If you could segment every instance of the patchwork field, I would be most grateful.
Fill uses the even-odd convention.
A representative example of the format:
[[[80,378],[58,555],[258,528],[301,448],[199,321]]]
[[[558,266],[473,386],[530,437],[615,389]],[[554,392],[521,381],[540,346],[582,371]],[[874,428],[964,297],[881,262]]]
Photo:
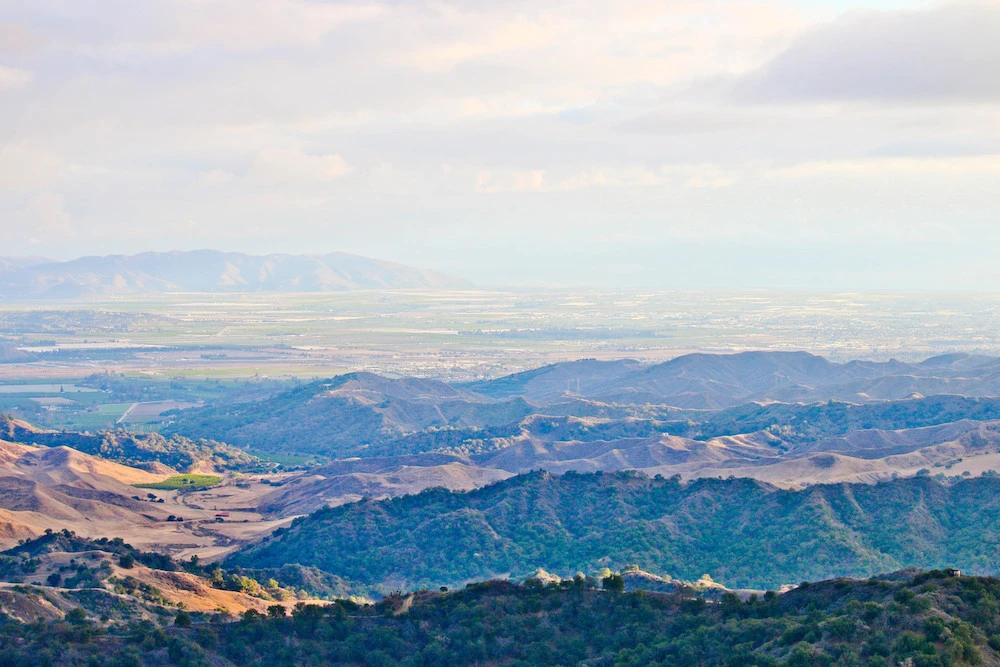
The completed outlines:
[[[987,295],[800,294],[628,291],[549,291],[517,292],[412,290],[308,294],[174,294],[36,303],[28,311],[15,302],[0,304],[0,344],[30,358],[0,363],[0,382],[16,379],[67,380],[105,371],[168,381],[175,378],[324,377],[355,370],[467,380],[501,375],[558,361],[582,358],[608,359],[630,357],[649,362],[662,361],[690,351],[729,352],[750,349],[807,349],[833,358],[916,359],[947,351],[1000,352],[1000,299]]]

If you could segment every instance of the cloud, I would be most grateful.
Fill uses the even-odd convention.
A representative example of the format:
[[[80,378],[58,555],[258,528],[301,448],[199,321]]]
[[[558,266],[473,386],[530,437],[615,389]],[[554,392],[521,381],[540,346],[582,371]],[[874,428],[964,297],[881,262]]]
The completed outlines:
[[[540,169],[530,170],[492,170],[478,172],[474,191],[483,194],[528,192],[549,193],[599,188],[619,189],[679,187],[688,189],[723,188],[736,184],[740,179],[740,170],[727,168],[714,164],[693,164],[689,165],[665,165],[655,168],[639,166],[608,165],[571,173],[562,173]]]
[[[488,170],[479,172],[476,177],[475,192],[483,194],[529,192],[566,192],[594,188],[622,188],[647,187],[666,183],[666,178],[661,174],[639,166],[632,167],[609,165],[608,166],[568,173],[548,172],[542,169],[528,170]]]
[[[27,70],[4,66],[0,65],[0,92],[26,87],[34,78],[33,73]]]
[[[170,57],[212,48],[237,53],[253,52],[276,47],[316,47],[329,34],[343,26],[373,18],[385,11],[385,6],[376,2],[316,2],[309,0],[148,0],[138,3],[128,0],[101,0],[91,3],[91,11],[79,9],[76,3],[45,2],[40,0],[33,6],[26,6],[19,11],[25,22],[34,21],[45,26],[50,45],[83,56],[117,60],[144,55],[152,57]],[[18,44],[28,40],[18,31]]]
[[[849,100],[854,101],[1000,101],[1000,2],[957,2],[921,11],[856,12],[806,33],[787,49],[757,71],[740,80],[734,89],[738,98],[760,102]]]
[[[33,243],[37,243],[53,239],[64,240],[73,234],[72,216],[66,211],[64,204],[64,197],[60,194],[49,192],[43,192],[36,195],[29,200],[24,210],[25,230]]]
[[[4,145],[0,144],[0,191],[31,191],[44,187],[66,167],[66,162],[62,157],[47,150],[24,142],[14,142]]]
[[[477,177],[475,188],[476,192],[481,193],[517,192],[538,192],[548,189],[544,170],[519,171],[515,170],[500,173],[492,171],[483,171]]]
[[[297,46],[315,46],[332,31],[347,24],[369,20],[383,13],[384,7],[376,3],[356,2],[314,2],[307,0],[179,0],[169,0],[164,7],[175,19],[176,30],[170,39],[192,49],[206,45],[217,45],[235,51],[255,51],[265,47],[286,45]]]
[[[44,42],[39,36],[22,24],[11,22],[0,22],[0,53],[9,54],[26,54],[39,47]]]
[[[338,154],[318,155],[309,155],[297,149],[274,149],[261,152],[254,160],[245,177],[252,183],[274,186],[288,184],[318,184],[327,183],[344,176],[350,172],[350,165]]]
[[[835,176],[883,177],[920,176],[932,175],[941,176],[964,176],[990,174],[1000,175],[1000,154],[990,155],[926,158],[914,157],[872,158],[852,160],[806,162],[787,167],[771,169],[768,173],[769,177],[782,178],[821,178]]]
[[[198,184],[204,187],[215,187],[228,184],[236,180],[236,175],[231,172],[223,170],[217,169],[203,172],[198,175]]]

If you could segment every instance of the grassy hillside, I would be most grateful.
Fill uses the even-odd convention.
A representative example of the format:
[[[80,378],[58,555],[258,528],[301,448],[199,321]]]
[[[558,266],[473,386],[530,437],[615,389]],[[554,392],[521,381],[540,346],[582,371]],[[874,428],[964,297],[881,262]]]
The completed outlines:
[[[828,581],[801,587],[781,596],[770,594],[743,602],[731,595],[718,604],[672,595],[593,589],[584,579],[543,586],[492,582],[476,584],[458,592],[425,592],[410,596],[395,595],[371,607],[344,601],[325,607],[300,605],[288,616],[282,607],[269,607],[266,615],[248,611],[238,623],[213,623],[206,615],[178,612],[162,617],[161,622],[101,623],[82,609],[66,612],[64,619],[28,624],[11,621],[0,624],[0,663],[10,665],[116,665],[173,664],[195,666],[221,664],[258,665],[624,665],[806,667],[1000,665],[1000,581],[930,572],[896,579]]]
[[[908,566],[935,568],[952,566],[983,574],[999,573],[1000,478],[978,478],[947,485],[926,477],[877,484],[814,486],[802,491],[785,491],[748,479],[702,480],[682,485],[677,479],[649,478],[632,472],[588,475],[531,473],[464,494],[432,489],[417,495],[382,501],[367,501],[321,510],[232,557],[231,563],[247,567],[277,567],[288,562],[314,566],[355,582],[387,590],[458,584],[503,575],[523,578],[539,567],[564,575],[635,564],[649,571],[692,580],[705,573],[736,588],[776,588],[782,584],[838,576],[867,576]]]

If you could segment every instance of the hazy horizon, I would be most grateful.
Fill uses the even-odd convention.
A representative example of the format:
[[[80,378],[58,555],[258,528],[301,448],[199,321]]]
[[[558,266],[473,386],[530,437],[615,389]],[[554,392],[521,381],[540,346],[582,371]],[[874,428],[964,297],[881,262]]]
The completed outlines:
[[[880,265],[871,273],[855,270],[850,279],[839,282],[811,281],[801,275],[799,280],[785,280],[776,270],[780,270],[787,277],[794,268],[815,269],[817,261],[833,261],[839,258],[829,252],[829,248],[818,249],[817,256],[803,255],[791,258],[783,266],[759,267],[757,274],[740,284],[733,284],[725,275],[714,276],[695,264],[698,258],[680,258],[688,261],[668,267],[672,273],[668,281],[650,270],[650,266],[612,267],[621,269],[616,273],[597,273],[590,269],[563,280],[528,279],[500,271],[495,274],[481,271],[451,270],[432,265],[418,264],[405,258],[374,257],[340,250],[322,251],[275,251],[247,252],[225,248],[193,247],[189,249],[140,250],[133,253],[113,253],[61,254],[56,256],[0,254],[0,259],[32,259],[55,263],[67,262],[90,257],[131,256],[149,253],[193,252],[201,251],[243,254],[260,257],[271,255],[321,255],[341,253],[400,264],[412,268],[440,273],[469,281],[471,289],[510,291],[640,291],[651,290],[663,292],[676,291],[745,294],[900,294],[929,295],[992,294],[998,290],[989,284],[963,285],[943,281],[920,283],[906,283],[907,270],[913,273],[926,273],[926,267],[912,267],[905,258],[898,267]],[[864,269],[866,261],[876,259],[871,256],[858,256],[855,251],[853,258],[845,258],[854,269]],[[716,261],[726,257],[725,251],[717,253]],[[878,275],[882,280],[871,281],[872,275]],[[759,281],[762,273],[771,280]],[[485,276],[475,280],[470,275]]]

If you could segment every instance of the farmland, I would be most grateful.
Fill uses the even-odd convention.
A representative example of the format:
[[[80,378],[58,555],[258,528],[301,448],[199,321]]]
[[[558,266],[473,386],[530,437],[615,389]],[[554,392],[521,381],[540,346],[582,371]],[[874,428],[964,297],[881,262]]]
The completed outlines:
[[[137,488],[165,490],[181,490],[185,489],[198,490],[209,488],[219,485],[222,481],[222,477],[214,475],[194,474],[183,474],[173,476],[159,482],[144,484],[139,484],[133,485]]]
[[[49,385],[71,383],[94,373],[107,372],[143,380],[149,387],[177,381],[326,377],[353,370],[465,380],[497,376],[567,359],[630,357],[654,363],[692,351],[729,352],[750,349],[806,349],[832,358],[919,359],[945,351],[1000,352],[1000,298],[984,295],[961,296],[882,295],[667,292],[537,292],[441,291],[361,292],[325,294],[181,294],[36,304],[29,310],[15,303],[0,304],[0,343],[32,356],[0,365],[0,394],[27,390],[8,388],[15,379]]]

